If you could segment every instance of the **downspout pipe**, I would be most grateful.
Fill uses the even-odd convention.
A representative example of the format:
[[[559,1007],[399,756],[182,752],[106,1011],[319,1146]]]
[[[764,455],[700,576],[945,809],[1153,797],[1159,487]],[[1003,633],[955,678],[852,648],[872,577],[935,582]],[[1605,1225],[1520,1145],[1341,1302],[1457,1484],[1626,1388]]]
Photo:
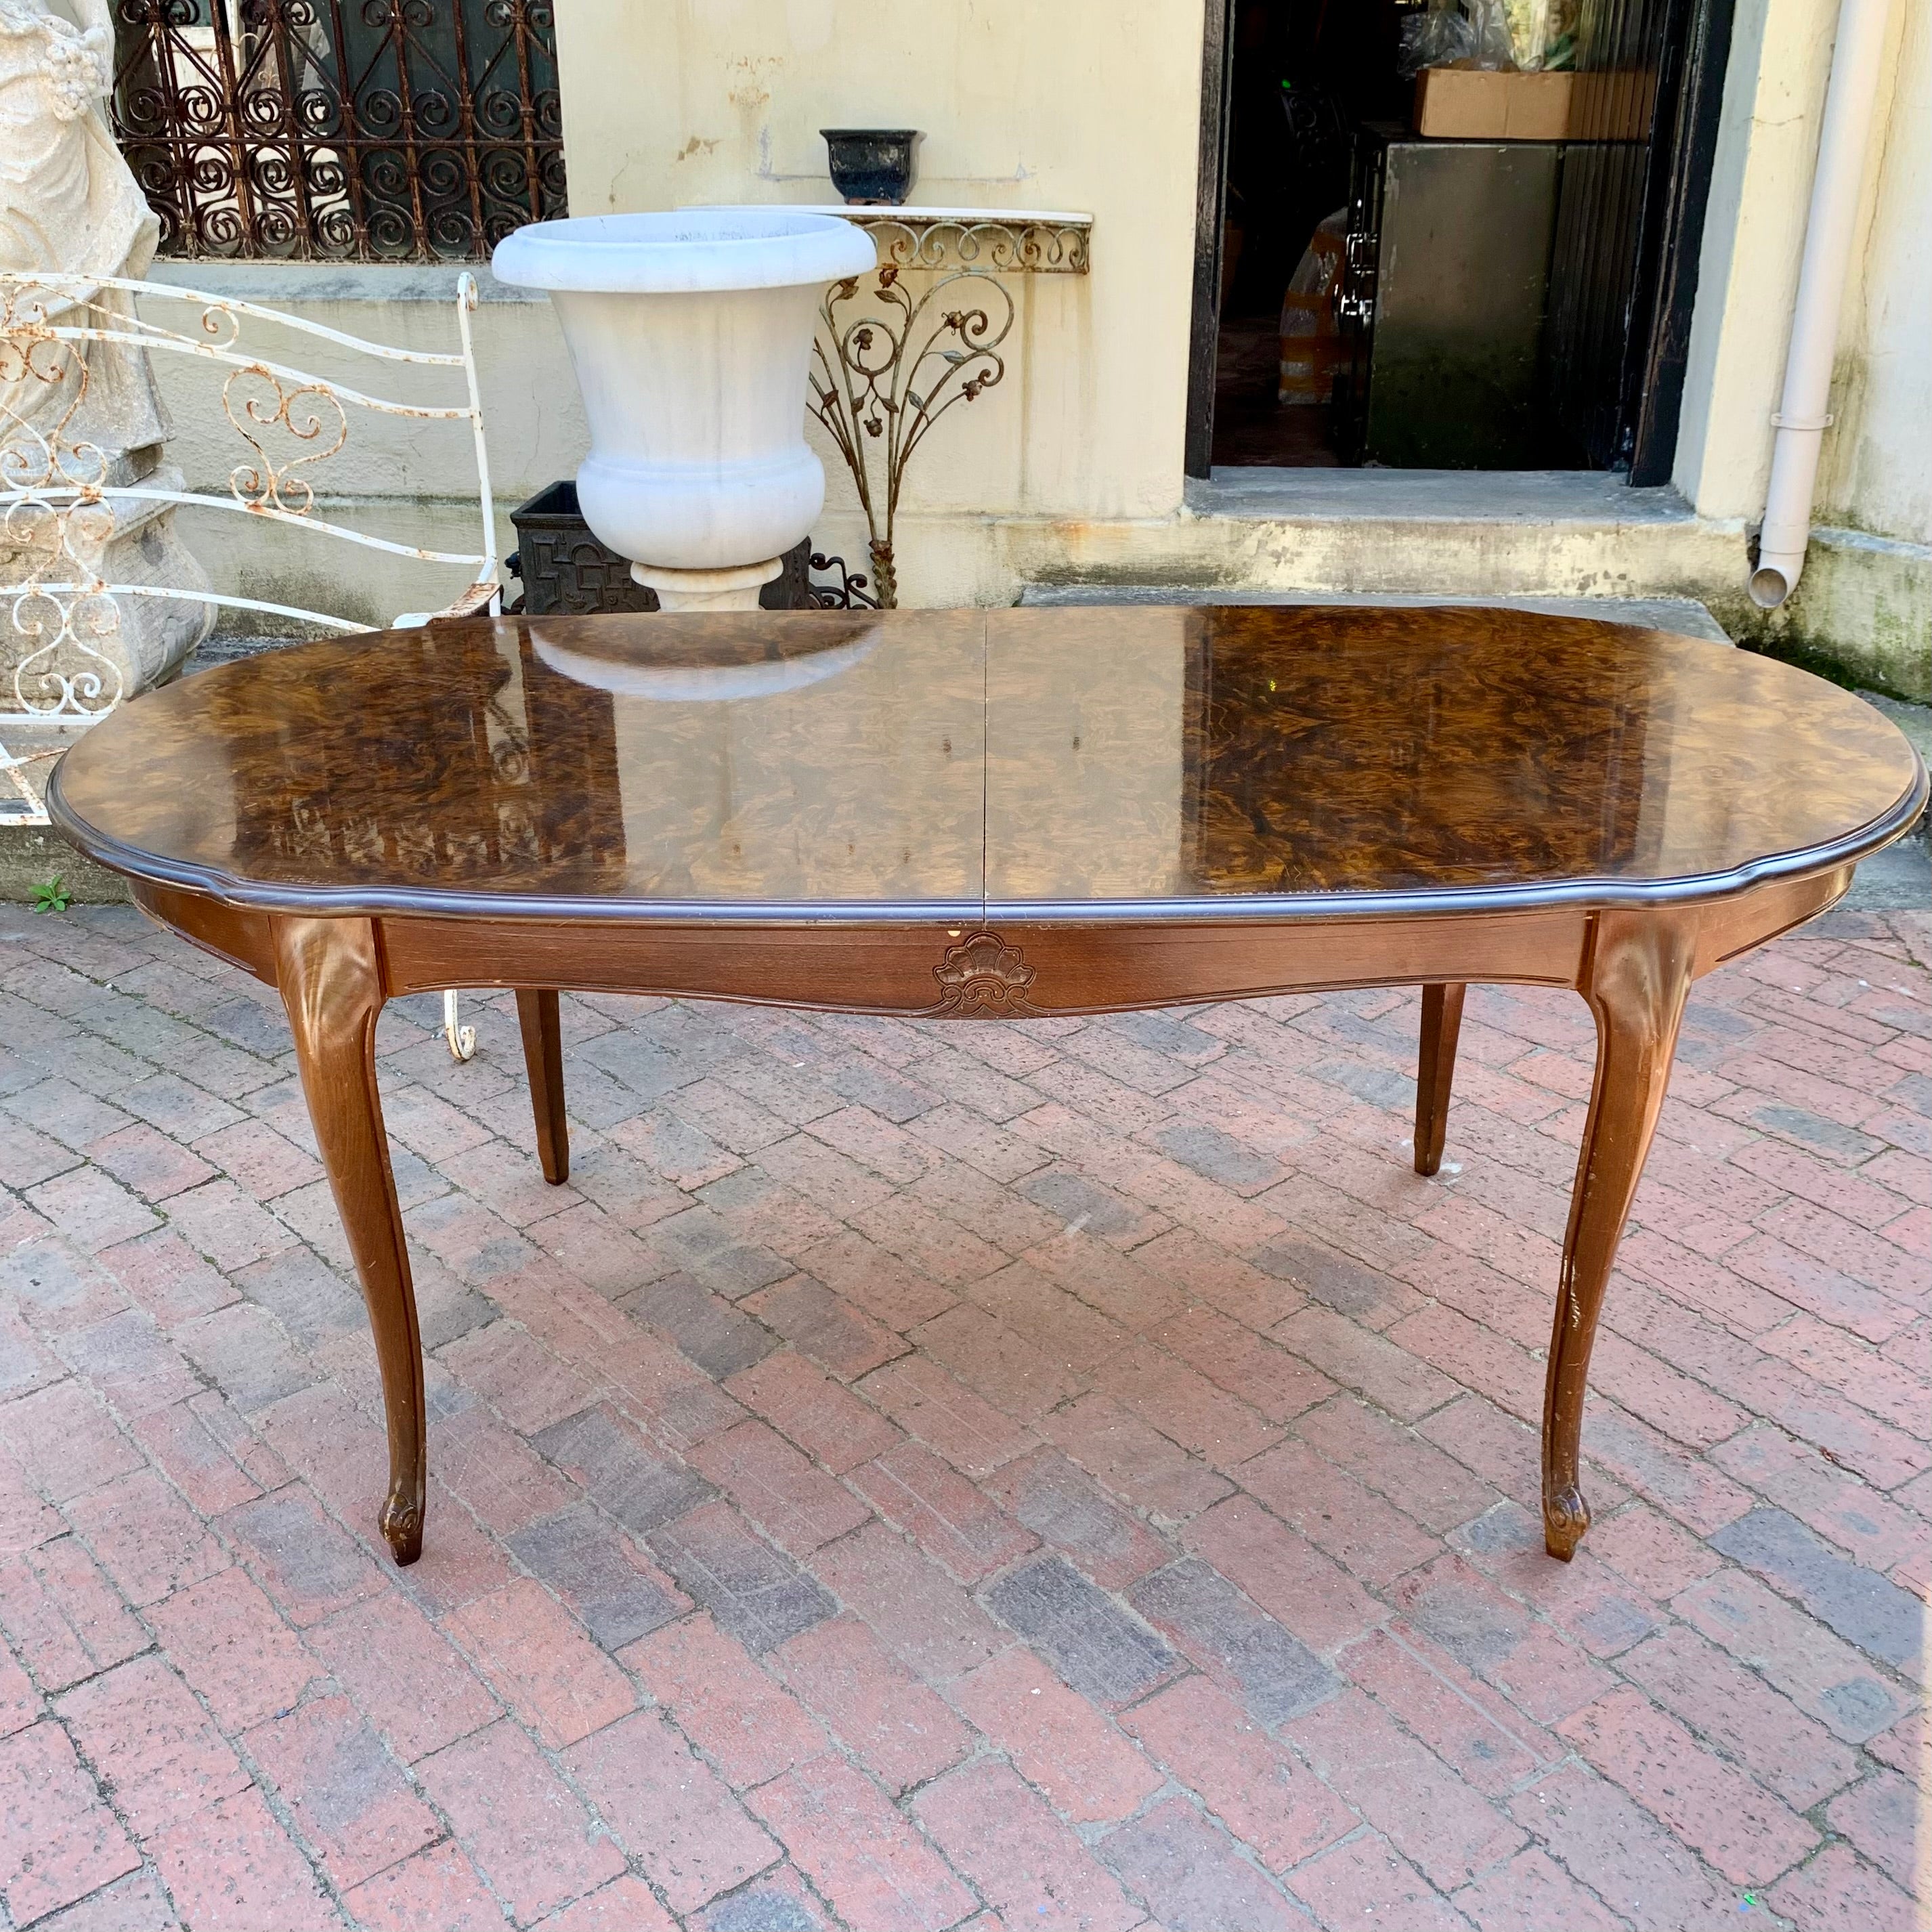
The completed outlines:
[[[1754,602],[1767,610],[1784,603],[1798,581],[1805,560],[1822,434],[1832,420],[1828,407],[1840,312],[1852,244],[1870,129],[1880,81],[1890,0],[1841,0],[1780,406],[1772,418],[1774,434],[1769,483],[1756,563],[1748,586]]]

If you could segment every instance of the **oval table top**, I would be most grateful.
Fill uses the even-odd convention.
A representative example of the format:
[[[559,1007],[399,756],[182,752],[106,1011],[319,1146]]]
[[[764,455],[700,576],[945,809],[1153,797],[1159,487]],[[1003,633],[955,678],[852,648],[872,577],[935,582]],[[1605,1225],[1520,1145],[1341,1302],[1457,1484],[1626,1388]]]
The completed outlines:
[[[718,916],[860,920],[1260,918],[1702,899],[1856,860],[1909,827],[1925,800],[1926,772],[1902,734],[1857,698],[1784,664],[1697,638],[1501,608],[1236,606],[488,618],[287,647],[197,674],[123,706],[68,752],[49,790],[50,814],[86,852],[123,872],[262,909],[576,918]]]

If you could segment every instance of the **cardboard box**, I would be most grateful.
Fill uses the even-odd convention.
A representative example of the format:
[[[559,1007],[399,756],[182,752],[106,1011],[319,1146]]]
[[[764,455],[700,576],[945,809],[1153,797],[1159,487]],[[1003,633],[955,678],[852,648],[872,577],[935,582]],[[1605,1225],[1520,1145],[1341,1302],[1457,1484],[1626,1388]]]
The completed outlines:
[[[1426,137],[1478,140],[1562,140],[1570,134],[1574,75],[1569,72],[1510,72],[1454,68],[1429,68],[1418,76],[1415,115],[1416,131]]]
[[[1418,76],[1414,119],[1417,134],[1426,137],[1496,140],[1640,140],[1648,139],[1657,83],[1654,74],[1643,71],[1516,72],[1456,68],[1430,68]]]

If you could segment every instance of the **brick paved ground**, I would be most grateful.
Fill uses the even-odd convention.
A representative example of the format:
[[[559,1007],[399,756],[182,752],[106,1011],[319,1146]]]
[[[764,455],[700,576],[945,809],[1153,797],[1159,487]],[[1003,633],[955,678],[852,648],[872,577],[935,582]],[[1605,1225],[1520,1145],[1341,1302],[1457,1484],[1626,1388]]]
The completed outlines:
[[[575,1176],[554,1191],[537,1176],[510,1013],[475,1002],[482,1054],[453,1068],[417,1001],[385,1019],[386,1085],[429,1348],[434,1481],[425,1559],[399,1574],[372,1537],[384,1458],[371,1354],[271,997],[117,910],[0,925],[0,1898],[12,1926],[290,1932],[313,1926],[737,1932],[1012,1927],[1259,1932],[1277,1926],[1577,1932],[1766,1922],[1860,1932],[1908,1927],[1924,1760],[1915,1694],[1932,1502],[1926,1370],[1932,920],[1841,914],[1701,988],[1598,1349],[1588,1435],[1598,1522],[1574,1568],[1540,1556],[1532,1419],[1589,1059],[1584,1009],[1568,996],[1473,994],[1444,1173],[1423,1182],[1405,1162],[1416,1000],[1381,992],[1081,1023],[917,1027],[640,1000],[566,1000]]]

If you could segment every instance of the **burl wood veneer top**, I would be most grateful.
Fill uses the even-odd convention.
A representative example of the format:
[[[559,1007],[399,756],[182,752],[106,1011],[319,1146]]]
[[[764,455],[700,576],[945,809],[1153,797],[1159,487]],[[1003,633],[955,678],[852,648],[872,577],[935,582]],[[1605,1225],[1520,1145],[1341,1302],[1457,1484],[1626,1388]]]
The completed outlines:
[[[1706,641],[1603,623],[1490,608],[1094,608],[489,620],[322,641],[211,669],[127,705],[68,753],[52,788],[54,814],[86,849],[123,870],[256,906],[520,914],[754,913],[895,919],[1268,914],[1696,897],[1857,856],[1909,824],[1924,794],[1925,775],[1902,734],[1858,699],[1791,667]]]

